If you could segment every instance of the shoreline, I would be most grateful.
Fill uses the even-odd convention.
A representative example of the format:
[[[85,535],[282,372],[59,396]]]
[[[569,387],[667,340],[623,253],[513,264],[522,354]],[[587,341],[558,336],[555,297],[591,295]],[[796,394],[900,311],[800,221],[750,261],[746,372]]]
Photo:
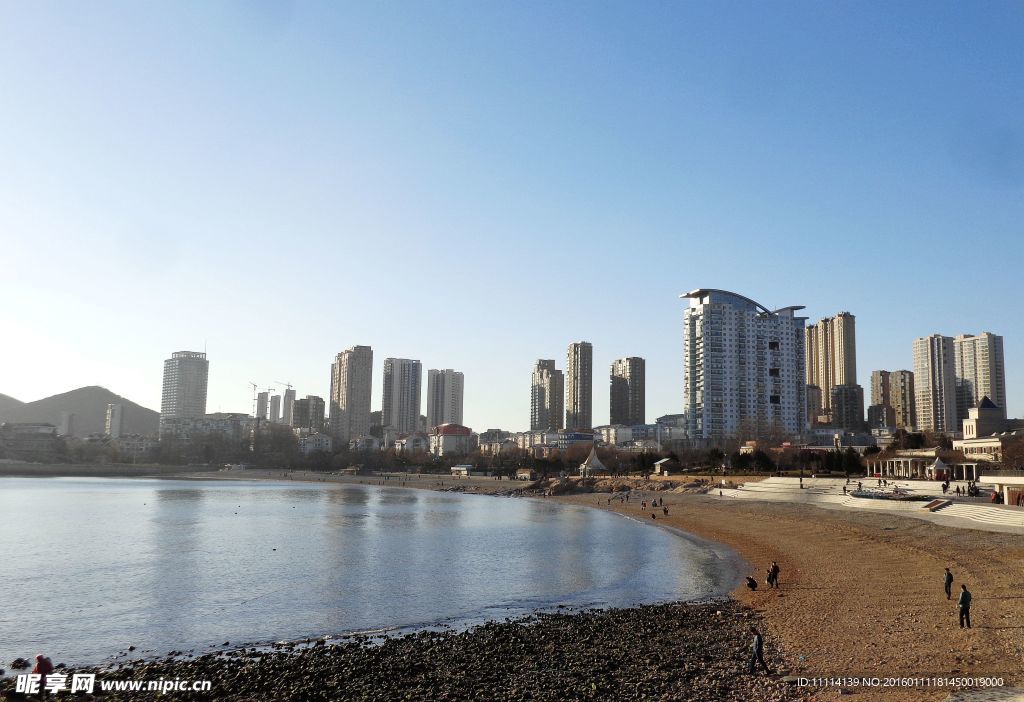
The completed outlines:
[[[893,514],[831,509],[811,505],[734,499],[659,491],[671,513],[667,519],[658,511],[656,525],[729,548],[750,566],[761,587],[754,593],[739,585],[731,593],[732,600],[763,618],[769,650],[782,649],[793,662],[792,674],[807,677],[868,675],[873,677],[974,676],[993,675],[1005,678],[1006,685],[1021,685],[1024,653],[1018,641],[1024,630],[1024,601],[1017,582],[1024,556],[1024,542],[1010,534],[955,528]],[[945,700],[956,688],[859,689],[817,688],[814,700]],[[948,564],[955,574],[955,589],[966,579],[974,596],[973,630],[958,630],[954,609],[941,592],[942,568]],[[607,504],[608,493],[583,493],[544,498],[618,513],[625,518],[649,522],[636,491],[630,504]],[[432,482],[475,487],[466,494],[486,494],[515,486],[515,481],[451,479],[447,476],[431,476],[423,480],[406,480],[406,488],[439,490]],[[781,590],[764,591],[762,569],[774,559],[782,566]],[[365,476],[329,476],[334,482],[403,488],[401,481],[368,480]],[[281,471],[244,471],[223,479],[281,481]],[[202,474],[184,473],[167,478],[198,479]],[[656,494],[648,491],[642,493],[648,500]]]

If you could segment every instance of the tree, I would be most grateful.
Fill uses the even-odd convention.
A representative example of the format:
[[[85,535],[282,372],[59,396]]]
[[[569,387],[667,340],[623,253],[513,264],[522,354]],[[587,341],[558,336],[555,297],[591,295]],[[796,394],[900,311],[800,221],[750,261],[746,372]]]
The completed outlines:
[[[851,474],[862,472],[863,468],[859,454],[852,448],[848,447],[843,455],[842,465],[842,469],[848,479]]]
[[[765,452],[759,449],[754,451],[751,457],[751,462],[756,472],[773,472],[776,467],[774,460]]]

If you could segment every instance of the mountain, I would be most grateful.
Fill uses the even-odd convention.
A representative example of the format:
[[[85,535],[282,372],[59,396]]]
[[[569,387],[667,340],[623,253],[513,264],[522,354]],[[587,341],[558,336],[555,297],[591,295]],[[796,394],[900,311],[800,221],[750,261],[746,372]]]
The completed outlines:
[[[0,393],[0,419],[7,414],[18,411],[26,404],[12,397]]]
[[[50,423],[60,427],[62,412],[73,413],[72,434],[79,437],[94,433],[105,432],[106,408],[108,403],[120,403],[123,407],[122,433],[156,434],[158,430],[159,414],[99,386],[88,386],[32,402],[24,403],[4,395],[0,395],[0,422],[33,422]]]

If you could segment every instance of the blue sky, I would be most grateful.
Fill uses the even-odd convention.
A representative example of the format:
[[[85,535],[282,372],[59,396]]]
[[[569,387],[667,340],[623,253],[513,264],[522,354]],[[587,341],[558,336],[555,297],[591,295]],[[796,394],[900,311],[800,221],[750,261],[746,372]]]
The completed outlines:
[[[991,331],[1005,336],[1010,414],[1024,414],[1024,337],[1018,315],[1024,247],[1024,3],[617,2],[117,3],[10,2],[0,5],[0,285],[0,391],[26,401],[94,383],[158,409],[162,360],[175,350],[208,348],[211,364],[209,411],[249,411],[249,381],[326,397],[333,354],[353,344],[370,344],[375,354],[374,408],[380,408],[380,366],[387,355],[466,372],[465,422],[475,429],[527,427],[529,371],[535,358],[564,359],[570,341],[589,339],[595,346],[595,422],[607,421],[607,369],[614,358],[635,354],[648,359],[647,418],[681,410],[681,292],[700,287],[729,288],[773,308],[802,303],[812,321],[846,309],[857,316],[858,375],[865,386],[873,368],[911,368],[911,340],[921,335]]]

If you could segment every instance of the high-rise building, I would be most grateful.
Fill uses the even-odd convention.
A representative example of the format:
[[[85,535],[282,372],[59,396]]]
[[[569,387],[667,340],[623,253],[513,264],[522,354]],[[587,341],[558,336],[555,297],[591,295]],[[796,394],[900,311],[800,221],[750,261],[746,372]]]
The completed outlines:
[[[869,429],[885,429],[895,427],[895,414],[893,406],[871,404],[867,409],[867,421]]]
[[[822,413],[822,393],[820,388],[815,385],[806,385],[807,421],[807,426],[817,424]]]
[[[449,423],[463,425],[464,377],[463,373],[448,369],[441,370],[431,369],[428,372],[427,413],[426,429],[431,430],[435,427]]]
[[[592,362],[593,350],[590,342],[583,341],[570,344],[567,353],[565,414],[566,412],[565,428],[572,430],[588,430],[593,428],[592,413]]]
[[[74,435],[75,421],[75,414],[67,411],[62,411],[60,414],[60,421],[57,433],[58,436],[65,436],[70,437]]]
[[[885,370],[874,370],[871,376],[871,406],[892,406],[891,393],[891,375],[889,371]]]
[[[637,357],[629,357],[616,360],[612,363],[610,375],[610,424],[632,426],[645,424],[645,359]]]
[[[281,414],[280,410],[281,406],[281,395],[272,395],[270,400],[268,420],[273,423],[279,423],[281,418]]]
[[[855,316],[847,312],[841,312],[834,317],[822,319],[816,324],[806,327],[806,383],[821,388],[824,414],[831,414],[832,387],[857,383],[856,366]]]
[[[683,355],[684,367],[683,393],[689,439],[717,441],[737,437],[753,438],[774,434],[800,436],[804,430],[807,413],[805,357],[805,318],[795,314],[803,306],[792,306],[772,311],[750,299],[734,293],[715,289],[698,289],[680,296],[690,300],[690,306],[684,313]]]
[[[113,438],[120,438],[123,428],[123,405],[120,403],[108,403],[106,409],[105,430],[105,434]]]
[[[917,419],[914,374],[908,370],[899,370],[890,372],[890,396],[895,418],[895,426],[908,430],[915,430],[917,426]]]
[[[322,397],[310,395],[293,401],[292,427],[296,429],[307,429],[314,432],[322,431],[324,427],[325,411],[325,403]]]
[[[953,432],[959,429],[956,411],[956,386],[954,344],[952,338],[936,334],[931,336],[916,339],[913,344],[915,396],[917,426],[920,430],[939,432]]]
[[[173,352],[171,358],[164,361],[162,394],[160,418],[162,427],[165,420],[175,418],[202,418],[206,412],[207,391],[209,364],[205,353],[188,351]]]
[[[861,431],[864,427],[864,411],[863,390],[861,386],[856,384],[835,385],[832,389],[831,405],[832,409],[832,422],[833,426],[849,431]]]
[[[555,361],[551,359],[539,359],[535,363],[531,378],[531,412],[530,423],[531,431],[546,431],[564,428],[563,420],[564,398],[564,379],[563,372],[555,368]]]
[[[422,366],[419,360],[387,358],[384,363],[384,384],[382,406],[382,421],[400,434],[414,432],[419,429],[419,423],[421,403]],[[367,403],[367,417],[370,411]]]
[[[913,373],[906,370],[894,371],[874,370],[871,377],[871,407],[878,407],[869,418],[869,424],[874,428],[890,426],[911,430],[916,427],[916,420]]]
[[[368,346],[353,346],[337,354],[331,369],[330,400],[330,413],[331,431],[335,439],[345,446],[350,440],[369,435],[373,361],[372,349]]]
[[[1002,411],[1002,417],[1006,419],[1006,389],[1003,344],[1003,337],[987,332],[976,335],[960,335],[954,338],[955,373],[957,392],[957,410],[958,426],[963,420],[968,418],[968,409],[977,407],[985,396]]]
[[[288,387],[283,396],[282,411],[283,409],[282,423],[289,426],[292,426],[293,416],[293,409],[292,404],[294,403],[296,396],[295,389]]]
[[[255,418],[261,420],[266,420],[269,412],[269,399],[270,397],[269,392],[260,392],[257,396],[257,402]]]

